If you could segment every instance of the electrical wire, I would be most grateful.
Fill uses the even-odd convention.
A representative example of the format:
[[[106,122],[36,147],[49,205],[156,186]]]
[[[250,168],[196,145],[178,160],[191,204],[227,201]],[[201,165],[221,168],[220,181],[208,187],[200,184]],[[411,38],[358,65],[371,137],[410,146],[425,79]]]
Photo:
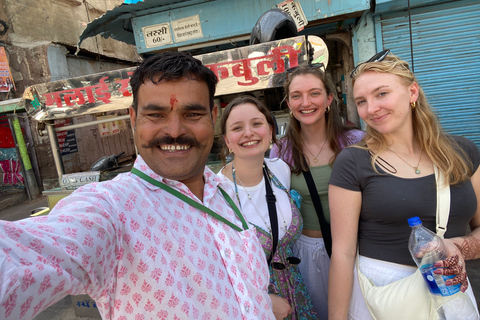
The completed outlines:
[[[414,67],[414,60],[413,45],[412,32],[411,17],[411,13],[410,0],[408,0],[408,12],[409,24],[410,42],[411,61],[411,68],[412,72],[415,72]]]

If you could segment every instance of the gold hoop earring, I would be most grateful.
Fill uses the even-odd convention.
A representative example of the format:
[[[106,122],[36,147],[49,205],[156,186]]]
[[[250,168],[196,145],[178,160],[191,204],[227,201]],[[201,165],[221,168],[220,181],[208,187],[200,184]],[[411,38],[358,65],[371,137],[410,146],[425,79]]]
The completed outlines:
[[[293,118],[293,112],[291,110],[289,114],[291,115],[289,116]]]
[[[328,105],[325,111],[325,113],[329,113],[330,111],[330,105]]]
[[[416,107],[416,101],[412,101],[414,102],[410,102],[412,103],[410,104],[412,109],[415,109]]]
[[[270,140],[269,150],[270,149],[274,148],[273,147],[273,140]]]
[[[229,148],[229,150],[228,148],[229,153],[233,153],[233,150]]]

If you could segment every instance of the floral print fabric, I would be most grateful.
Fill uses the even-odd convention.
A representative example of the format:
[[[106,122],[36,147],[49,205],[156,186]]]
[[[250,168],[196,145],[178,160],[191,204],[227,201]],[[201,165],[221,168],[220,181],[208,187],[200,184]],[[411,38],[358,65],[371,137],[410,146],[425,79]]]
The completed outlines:
[[[317,314],[314,308],[299,270],[298,266],[289,264],[287,258],[294,256],[293,251],[293,245],[300,236],[303,228],[302,218],[300,212],[291,199],[292,221],[284,237],[279,240],[275,254],[271,262],[280,262],[287,267],[281,271],[269,267],[270,275],[269,293],[273,293],[285,298],[289,301],[291,306],[294,311],[287,319],[291,320],[296,319],[317,319]],[[266,257],[270,256],[272,248],[272,239],[269,233],[263,229],[257,227],[257,236],[262,244]]]
[[[0,221],[0,319],[31,319],[42,310],[69,294],[88,294],[95,300],[103,319],[133,320],[152,319],[274,319],[267,291],[269,277],[264,254],[253,228],[242,232],[237,232],[225,224],[179,200],[168,193],[130,173],[124,173],[109,181],[84,186],[60,202],[49,215],[12,222]],[[218,190],[218,184],[232,196],[234,191],[207,168],[204,173],[205,184],[203,204],[241,228],[241,223]],[[200,202],[183,183],[164,178],[154,173],[139,156],[135,164],[135,168]]]

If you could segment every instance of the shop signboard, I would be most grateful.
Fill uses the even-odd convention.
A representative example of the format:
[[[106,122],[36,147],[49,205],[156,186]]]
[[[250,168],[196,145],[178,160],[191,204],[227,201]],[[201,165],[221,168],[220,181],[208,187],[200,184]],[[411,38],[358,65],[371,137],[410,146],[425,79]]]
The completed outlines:
[[[308,23],[308,21],[304,13],[299,1],[290,0],[286,0],[277,5],[277,7],[288,13],[294,20],[298,31],[302,31]]]
[[[201,55],[195,57],[200,60],[216,74],[219,80],[216,93],[217,96],[277,87],[281,87],[286,78],[288,69],[313,62],[322,62],[326,65],[328,61],[328,49],[321,38],[314,36],[298,36],[290,38],[249,46]],[[34,120],[41,121],[70,118],[75,116],[127,109],[132,103],[132,94],[129,80],[135,68],[128,68],[36,85],[29,87],[24,91],[23,98],[20,104]]]
[[[181,42],[203,37],[200,19],[198,14],[194,16],[185,18],[172,21],[172,27],[174,32],[173,33],[175,38],[175,42]]]
[[[72,129],[68,130],[56,132],[59,145],[60,151],[62,156],[77,152],[78,152],[78,147],[75,132],[75,130]],[[72,124],[72,119],[61,119],[55,121],[55,127],[57,128],[70,125]]]
[[[95,182],[100,182],[100,171],[88,171],[86,172],[81,172],[66,174],[62,175],[60,182],[60,188],[68,190],[74,190],[80,186]]]
[[[145,44],[147,48],[152,48],[169,44],[173,43],[170,29],[170,25],[168,23],[159,24],[145,27],[142,28],[142,30],[145,40]]]

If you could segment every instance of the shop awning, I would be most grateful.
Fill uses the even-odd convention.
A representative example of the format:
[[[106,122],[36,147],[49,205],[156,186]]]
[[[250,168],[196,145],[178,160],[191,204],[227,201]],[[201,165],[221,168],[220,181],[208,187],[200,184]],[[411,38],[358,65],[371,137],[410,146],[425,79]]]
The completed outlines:
[[[131,18],[140,16],[147,15],[188,6],[199,3],[208,2],[207,0],[186,1],[178,0],[143,0],[145,1],[132,4],[122,4],[106,12],[105,14],[89,23],[86,28],[80,36],[78,46],[82,43],[84,39],[98,35],[101,35],[105,38],[110,38],[124,42],[128,44],[135,45],[135,41],[131,19]]]
[[[122,4],[89,23],[80,37],[79,47],[84,39],[97,35],[135,45],[139,54],[153,53],[163,50],[178,48],[185,50],[191,50],[207,44],[214,46],[225,44],[232,44],[229,49],[244,46],[245,37],[248,38],[256,22],[261,15],[279,4],[282,0],[265,0],[261,1],[253,0],[191,0],[187,1],[157,0],[146,0],[132,4]],[[295,10],[303,13],[308,23],[301,33],[308,34],[307,29],[324,24],[347,20],[360,16],[363,12],[370,9],[370,0],[345,0],[341,1],[304,1]],[[215,50],[223,50],[221,47]]]

